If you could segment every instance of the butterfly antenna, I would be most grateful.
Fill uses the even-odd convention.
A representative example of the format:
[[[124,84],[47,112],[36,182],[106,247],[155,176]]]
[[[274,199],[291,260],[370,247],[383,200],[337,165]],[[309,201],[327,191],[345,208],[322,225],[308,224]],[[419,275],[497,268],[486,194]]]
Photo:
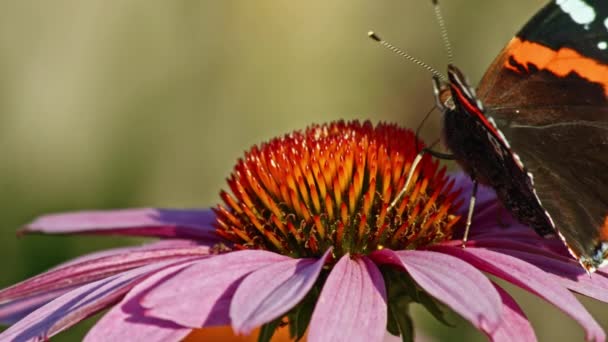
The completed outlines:
[[[436,19],[439,25],[441,35],[448,57],[448,61],[451,65],[453,62],[453,54],[450,42],[448,36],[447,29],[440,9],[439,0],[432,0],[433,5]]]
[[[421,67],[432,73],[434,75],[442,80],[448,80],[445,76],[432,67],[391,44],[387,42],[381,38],[373,31],[369,31],[368,35],[370,38],[389,50]]]

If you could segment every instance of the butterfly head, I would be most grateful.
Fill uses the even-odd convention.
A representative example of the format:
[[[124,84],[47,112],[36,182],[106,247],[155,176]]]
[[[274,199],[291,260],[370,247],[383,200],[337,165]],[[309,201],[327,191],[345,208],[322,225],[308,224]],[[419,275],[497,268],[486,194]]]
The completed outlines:
[[[433,77],[433,84],[437,107],[444,112],[448,110],[456,110],[461,104],[468,103],[467,107],[474,107],[483,112],[483,105],[476,95],[475,90],[470,84],[466,77],[456,66],[449,64],[448,67],[448,77],[447,81],[444,81],[440,78],[436,76]]]

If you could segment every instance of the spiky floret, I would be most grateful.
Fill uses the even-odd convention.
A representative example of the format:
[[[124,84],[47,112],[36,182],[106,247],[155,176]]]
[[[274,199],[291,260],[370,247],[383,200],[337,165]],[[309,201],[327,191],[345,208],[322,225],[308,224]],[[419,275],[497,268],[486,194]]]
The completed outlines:
[[[416,170],[405,194],[393,208],[390,203],[403,187],[415,156],[415,135],[410,131],[391,124],[381,123],[375,126],[368,121],[363,123],[338,121],[322,125],[313,125],[303,131],[297,131],[252,148],[237,163],[228,181],[232,194],[222,190],[223,205],[217,205],[217,233],[233,243],[236,249],[264,249],[295,257],[319,256],[331,246],[336,257],[345,254],[366,254],[385,247],[393,249],[413,249],[451,238],[454,225],[460,217],[453,213],[461,204],[454,201],[458,193],[437,160],[425,156]]]

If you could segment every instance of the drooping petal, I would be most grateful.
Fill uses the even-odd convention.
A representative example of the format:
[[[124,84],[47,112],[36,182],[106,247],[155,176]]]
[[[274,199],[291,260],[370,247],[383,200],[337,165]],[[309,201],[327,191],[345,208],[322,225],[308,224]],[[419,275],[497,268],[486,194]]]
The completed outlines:
[[[194,246],[187,244],[164,244],[155,249],[149,246],[121,249],[115,253],[100,253],[101,257],[82,257],[80,262],[70,262],[7,288],[0,290],[0,303],[5,304],[15,301],[29,298],[37,295],[74,287],[80,284],[85,284],[100,279],[134,268],[153,263],[171,259],[208,256],[209,252],[208,246]]]
[[[141,209],[134,209],[99,211],[88,211],[60,214],[53,214],[40,217],[24,227],[20,232],[25,233],[64,234],[110,234],[136,236],[143,236],[181,238],[192,238],[202,241],[208,241],[213,244],[218,241],[213,224],[215,220],[215,214],[210,210],[200,210],[143,208]]]
[[[579,263],[573,259],[557,255],[553,257],[548,257],[544,255],[532,253],[529,251],[495,248],[491,249],[500,253],[507,254],[528,262],[540,268],[549,273],[554,274],[562,286],[579,293],[604,302],[608,302],[608,277],[602,273],[596,273],[590,276],[586,272]]]
[[[156,286],[151,288],[150,292],[141,299],[141,305],[146,308],[151,316],[172,321],[183,326],[194,328],[209,326],[230,324],[229,312],[230,304],[233,295],[244,276],[265,266],[290,260],[291,258],[274,253],[260,250],[245,250],[218,255],[203,259]]]
[[[191,247],[197,247],[201,249],[206,249],[193,240],[182,240],[170,239],[156,242],[137,247],[124,247],[96,252],[81,256],[59,265],[42,274],[0,291],[0,323],[9,325],[17,321],[43,305],[85,283],[100,279],[140,265],[136,263],[110,269],[106,268],[95,275],[94,261],[108,261],[113,256],[123,256],[125,261],[127,255],[134,252],[150,251],[164,249],[175,249]],[[73,278],[59,276],[54,278],[54,272],[60,272],[68,270],[68,266],[76,269],[87,270],[88,275],[84,274],[77,277],[75,272]],[[141,259],[143,265],[153,260]]]
[[[517,240],[523,243],[536,243],[540,242],[541,237],[532,229],[517,222],[505,222],[509,219],[499,218],[496,216],[501,214],[495,210],[491,210],[485,215],[475,215],[474,222],[475,227],[475,232],[469,235],[469,241],[487,239]],[[508,213],[509,218],[513,219]]]
[[[331,271],[323,287],[312,316],[309,329],[308,340],[312,342],[323,341],[380,341],[385,333],[387,321],[386,291],[383,278],[377,266],[367,257],[352,259],[349,255],[345,255],[338,262]]]
[[[474,245],[490,249],[507,245],[509,246],[505,248],[518,250],[520,249],[525,250],[534,249],[534,253],[549,255],[552,257],[565,257],[568,259],[572,259],[572,257],[564,243],[558,237],[546,238],[539,237],[534,231],[528,231],[527,236],[522,233],[518,234],[511,234],[503,232],[491,233],[477,236],[471,240]]]
[[[497,342],[509,342],[513,341],[524,342],[533,342],[537,341],[533,328],[525,315],[519,306],[511,296],[503,289],[499,285],[493,284],[501,297],[503,304],[503,312],[501,324],[499,326],[490,336],[491,340]]]
[[[499,294],[486,276],[469,264],[451,256],[431,251],[394,251],[386,249],[372,253],[372,257],[378,263],[387,263],[403,267],[420,287],[431,295],[447,305],[478,328],[488,334],[492,334],[500,324],[502,313],[502,306]]]
[[[563,243],[560,241],[553,241],[557,239],[539,237],[536,233],[530,236],[516,235],[496,234],[480,236],[468,241],[466,246],[469,246],[469,242],[471,247],[479,247],[489,249],[501,248],[505,249],[527,251],[531,252],[535,254],[545,256],[551,258],[563,258],[573,260],[565,248],[556,250],[556,242],[562,247]],[[458,246],[458,244],[449,243],[452,246]]]
[[[67,293],[43,306],[16,323],[0,334],[0,340],[14,341],[34,341],[43,340],[58,333],[114,303],[118,300],[144,276],[172,264],[166,262],[142,267],[87,284]]]
[[[74,289],[74,287],[69,287],[58,290],[45,292],[31,296],[28,296],[15,300],[6,303],[0,304],[0,324],[6,325],[10,325],[25,317],[33,311],[44,305],[54,299]]]
[[[140,245],[114,248],[97,251],[79,256],[75,258],[71,259],[52,268],[50,270],[60,268],[74,264],[79,264],[87,261],[104,257],[119,255],[126,255],[134,251],[173,249],[207,246],[206,244],[201,244],[195,240],[187,239],[168,239],[164,240],[158,240]]]
[[[316,259],[292,259],[269,265],[248,275],[239,286],[233,297],[230,309],[230,316],[233,328],[238,333],[248,334],[255,328],[273,320],[286,313],[305,297],[316,281],[321,270],[332,250],[328,250],[323,257]]]
[[[84,341],[88,342],[119,341],[140,341],[153,342],[180,341],[190,333],[191,329],[179,325],[173,322],[153,317],[150,316],[140,304],[140,299],[149,292],[152,286],[171,277],[184,268],[190,266],[195,260],[166,268],[153,274],[132,288],[122,301],[114,307],[97,322],[87,334]]]
[[[433,249],[465,260],[479,269],[506,280],[545,299],[576,320],[585,330],[587,340],[598,341],[605,341],[605,332],[572,293],[562,286],[558,277],[546,272],[531,264],[515,257],[481,248],[461,248],[437,245]]]

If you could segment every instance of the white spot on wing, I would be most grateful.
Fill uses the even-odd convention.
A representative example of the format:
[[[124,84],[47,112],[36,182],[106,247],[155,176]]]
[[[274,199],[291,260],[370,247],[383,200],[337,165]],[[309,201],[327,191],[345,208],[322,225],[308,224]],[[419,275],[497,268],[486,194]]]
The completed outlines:
[[[608,253],[608,241],[602,241],[595,249],[594,255],[590,256],[581,256],[579,260],[581,264],[587,271],[590,274],[594,272],[598,269],[608,265],[608,260],[606,257]]]
[[[513,153],[513,156],[516,163],[519,168],[523,170],[524,168],[524,166],[519,156],[515,153]]]
[[[608,48],[608,43],[604,41],[600,41],[597,45],[598,49],[603,50],[604,50]]]
[[[508,148],[510,149],[511,148],[509,143],[504,135],[501,131],[497,129],[497,131],[503,141],[507,147]]]
[[[581,0],[556,0],[556,4],[560,7],[562,11],[568,14],[575,23],[582,25],[587,25],[591,23],[595,20],[596,14],[594,8]]]
[[[608,259],[605,258],[606,255],[608,251],[608,242],[604,241],[605,242],[602,242],[600,247],[597,251],[595,257],[597,261],[601,260],[600,264],[597,268],[602,268],[608,264]]]
[[[527,172],[527,175],[530,180],[531,180],[531,183],[533,186],[534,182],[534,177],[532,173],[531,172]]]

